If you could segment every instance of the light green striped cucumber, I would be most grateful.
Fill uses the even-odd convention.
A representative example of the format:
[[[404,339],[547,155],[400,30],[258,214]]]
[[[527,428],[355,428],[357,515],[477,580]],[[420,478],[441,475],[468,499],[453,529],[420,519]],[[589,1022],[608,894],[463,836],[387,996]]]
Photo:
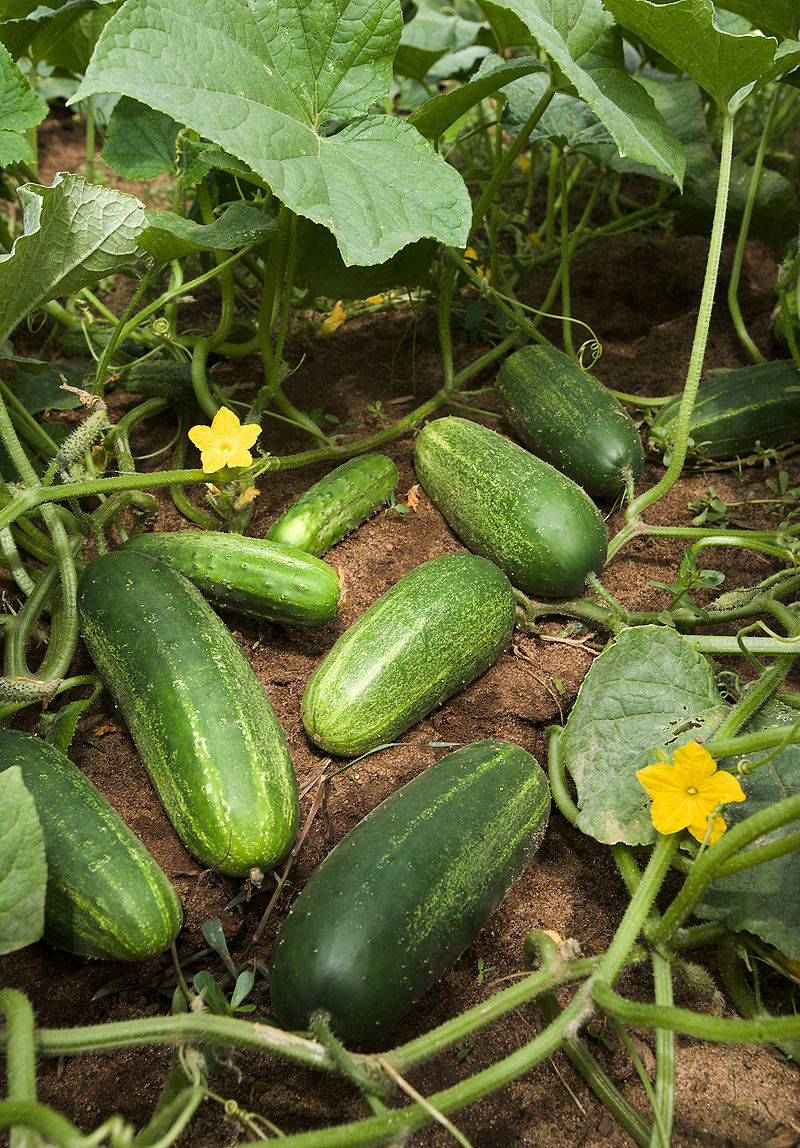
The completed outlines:
[[[547,779],[535,759],[525,749],[504,741],[480,741],[451,753],[389,797],[342,839],[313,874],[278,933],[269,974],[272,1003],[279,1022],[288,1029],[308,1029],[311,1014],[320,1009],[330,1013],[333,1032],[348,1045],[373,1041],[399,1020],[411,1006],[454,962],[479,932],[542,841],[549,817],[550,795]]]
[[[600,513],[585,491],[554,467],[489,428],[462,418],[447,416],[428,423],[418,435],[414,455],[415,470],[425,492],[467,548],[494,561],[522,593],[549,598],[563,598],[582,592],[589,573],[602,570],[607,554],[607,533]]]
[[[310,739],[331,754],[355,756],[399,735],[485,671],[498,658],[510,638],[515,620],[515,599],[509,582],[496,565],[476,555],[458,553],[432,558],[415,568],[379,598],[340,638],[312,674],[302,700],[302,718]]]
[[[498,372],[496,387],[502,407],[523,444],[535,454],[567,475],[593,497],[616,498],[624,491],[628,477],[638,478],[644,466],[644,454],[639,434],[631,417],[606,386],[565,353],[547,345],[530,345],[519,349],[505,359]]]
[[[43,833],[47,868],[44,939],[54,946],[84,957],[133,961],[144,960],[161,952],[173,942],[182,925],[182,911],[177,893],[151,855],[92,783],[69,759],[43,740],[17,731],[0,730],[0,772],[18,765],[24,785],[33,798]]]
[[[246,537],[233,533],[187,530],[183,531],[147,533],[131,536],[121,548],[148,554],[163,561],[189,578],[202,592],[220,605],[254,616],[277,622],[316,626],[330,621],[338,612],[343,589],[336,571],[331,565],[295,547],[263,539]]]
[[[289,544],[319,557],[378,510],[394,491],[398,480],[397,468],[390,458],[380,454],[370,454],[351,459],[337,467],[294,501],[272,526],[266,536],[269,540]]]
[[[116,699],[161,800],[182,842],[202,863],[232,876],[246,876],[252,868],[271,869],[288,851],[295,840],[298,818],[297,783],[283,730],[264,689],[231,632],[190,581],[155,558],[131,551],[117,550],[89,561],[78,582],[78,604],[83,638],[97,669]]]

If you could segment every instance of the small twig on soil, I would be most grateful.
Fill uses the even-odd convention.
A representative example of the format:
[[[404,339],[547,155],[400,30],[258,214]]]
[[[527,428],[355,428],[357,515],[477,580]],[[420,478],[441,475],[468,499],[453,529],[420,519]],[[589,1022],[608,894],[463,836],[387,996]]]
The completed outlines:
[[[513,654],[525,663],[523,667],[548,693],[554,700],[558,710],[560,719],[563,725],[564,716],[559,697],[555,689],[550,686],[547,681],[534,671],[529,664],[532,660],[531,656],[515,643],[512,647]]]

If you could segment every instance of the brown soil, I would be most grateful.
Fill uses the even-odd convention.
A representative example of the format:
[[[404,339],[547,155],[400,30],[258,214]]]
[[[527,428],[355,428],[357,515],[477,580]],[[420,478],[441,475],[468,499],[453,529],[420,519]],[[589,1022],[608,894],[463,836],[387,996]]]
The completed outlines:
[[[381,800],[446,752],[430,743],[465,743],[488,737],[508,738],[546,762],[546,727],[565,718],[593,656],[586,649],[519,633],[493,669],[406,734],[401,744],[368,757],[335,779],[291,877],[291,891],[299,890],[331,846]],[[705,257],[704,240],[644,233],[581,252],[573,272],[573,313],[592,325],[604,347],[595,373],[622,391],[653,395],[677,391],[685,375]],[[392,1033],[386,1045],[401,1043],[490,996],[498,984],[521,970],[523,937],[535,926],[556,930],[591,954],[607,946],[628,901],[609,851],[577,832],[554,810],[543,847],[473,945]],[[424,559],[462,548],[423,493],[415,510],[382,512],[326,555],[346,576],[349,593],[342,615],[318,631],[281,627],[226,616],[279,713],[301,783],[325,760],[303,734],[299,701],[310,672],[339,635],[385,590]],[[306,357],[291,381],[291,398],[306,410],[321,406],[358,434],[378,425],[367,407],[378,399],[394,419],[434,392],[440,381],[435,315],[424,310],[414,326],[407,310],[351,319],[331,339],[297,338],[288,350],[291,363]],[[107,700],[91,709],[80,723],[73,756],[150,849],[181,893],[186,921],[177,947],[188,974],[199,968],[225,972],[213,953],[189,963],[204,944],[200,924],[221,917],[235,958],[245,950],[267,902],[263,894],[231,911],[225,907],[238,890],[237,882],[205,873],[178,843],[120,719]],[[679,1148],[800,1143],[798,1068],[769,1047],[712,1046],[679,1038],[674,1143]],[[561,1053],[553,1059],[453,1118],[475,1148],[607,1146],[632,1144]],[[167,1012],[170,1004],[162,988],[172,971],[168,954],[135,968],[67,956],[41,943],[0,960],[0,980],[29,994],[40,1026],[70,1026]],[[140,1126],[152,1112],[169,1065],[169,1050],[141,1049],[38,1062],[40,1097],[88,1131],[114,1111]],[[238,1053],[210,1082],[217,1094],[265,1116],[286,1133],[337,1123],[363,1115],[357,1095],[348,1085],[276,1060]],[[543,1020],[530,1005],[411,1075],[413,1087],[429,1095],[498,1060],[529,1040]],[[659,608],[669,599],[652,581],[673,581],[683,549],[660,539],[629,544],[603,574],[603,582],[628,608]],[[740,298],[751,332],[768,356],[784,356],[768,332],[778,253],[758,242],[748,249]],[[753,467],[743,473],[688,474],[650,514],[655,522],[690,524],[687,503],[711,486],[730,500],[764,488],[765,471]],[[266,475],[248,532],[261,536],[288,502],[324,472],[325,467]],[[726,253],[706,367],[735,367],[747,362],[728,318],[725,297],[730,256]],[[646,1094],[620,1043],[605,1032],[590,1045],[630,1102],[649,1117]],[[241,1142],[250,1134],[225,1118],[221,1104],[207,1099],[181,1144],[195,1148]],[[726,572],[726,587],[755,582],[770,570],[767,558],[719,550],[706,553],[706,564]],[[62,129],[46,138],[43,182],[57,170],[76,168],[75,148]],[[414,484],[411,435],[384,447],[399,469],[398,503]],[[266,420],[261,446],[281,455],[307,446],[280,422]],[[217,379],[248,396],[259,380],[259,363],[228,365]],[[421,1148],[453,1144],[448,1131],[434,1124],[412,1139]],[[175,433],[169,419],[141,433],[142,454]],[[258,953],[265,960],[292,893],[283,895]],[[260,977],[252,996],[259,1018],[270,1018],[269,987]],[[646,976],[625,975],[622,990],[645,997],[651,992]],[[652,1067],[652,1033],[643,1030],[635,1035],[646,1066]],[[176,528],[182,520],[164,499],[157,528]],[[458,366],[475,356],[476,345],[460,340]],[[649,462],[638,488],[654,483],[661,469]],[[508,433],[502,418],[486,416],[485,421]],[[116,979],[120,991],[95,995]],[[491,392],[479,406],[497,409]],[[547,638],[558,634],[562,624],[553,620]]]

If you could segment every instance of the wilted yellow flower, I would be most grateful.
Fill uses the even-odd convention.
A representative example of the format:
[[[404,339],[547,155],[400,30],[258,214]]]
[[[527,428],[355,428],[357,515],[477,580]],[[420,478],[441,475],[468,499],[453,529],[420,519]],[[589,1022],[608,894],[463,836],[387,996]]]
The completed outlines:
[[[206,473],[213,473],[225,467],[247,467],[253,462],[250,450],[260,433],[261,427],[256,424],[241,424],[236,415],[228,407],[221,407],[213,418],[211,426],[195,425],[188,432],[189,439],[201,452],[201,466]]]
[[[477,253],[473,247],[467,247],[464,252],[464,258],[467,263],[471,265],[478,277],[484,279],[489,282],[491,278],[490,270],[484,265],[479,263]]]
[[[332,334],[345,322],[347,316],[341,300],[338,300],[330,313],[323,321],[319,329],[318,335],[322,337]]]
[[[526,155],[520,154],[517,158],[516,162],[523,172],[527,174],[530,169],[530,161]]]
[[[381,305],[384,301],[384,296],[382,293],[378,293],[365,298],[364,302],[369,305]]]
[[[655,829],[662,834],[672,834],[686,828],[696,840],[712,844],[722,836],[727,827],[722,815],[716,814],[709,824],[709,817],[718,805],[734,801],[744,801],[746,797],[736,777],[731,773],[717,769],[717,763],[702,746],[693,740],[674,751],[672,763],[659,761],[638,771],[637,778],[652,800],[651,817]]]

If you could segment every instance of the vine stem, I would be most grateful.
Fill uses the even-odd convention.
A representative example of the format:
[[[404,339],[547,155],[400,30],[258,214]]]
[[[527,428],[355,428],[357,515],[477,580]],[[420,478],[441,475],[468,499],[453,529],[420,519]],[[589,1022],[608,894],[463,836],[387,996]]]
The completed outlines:
[[[609,545],[609,558],[613,557],[635,532],[637,521],[643,511],[664,496],[673,486],[682,472],[687,452],[690,420],[700,381],[708,337],[721,256],[730,180],[734,131],[734,115],[728,108],[722,108],[722,142],[716,200],[705,274],[688,371],[678,415],[672,456],[666,472],[658,482],[630,503],[626,512],[626,524]]]
[[[35,1045],[34,1038],[34,1016],[32,1006],[25,995],[14,989],[0,989],[0,1013],[6,1015],[9,1045],[14,1050],[7,1060],[8,1097],[10,1102],[35,1103],[36,1099]],[[9,1148],[34,1148],[39,1138],[12,1123],[9,1144]]]

